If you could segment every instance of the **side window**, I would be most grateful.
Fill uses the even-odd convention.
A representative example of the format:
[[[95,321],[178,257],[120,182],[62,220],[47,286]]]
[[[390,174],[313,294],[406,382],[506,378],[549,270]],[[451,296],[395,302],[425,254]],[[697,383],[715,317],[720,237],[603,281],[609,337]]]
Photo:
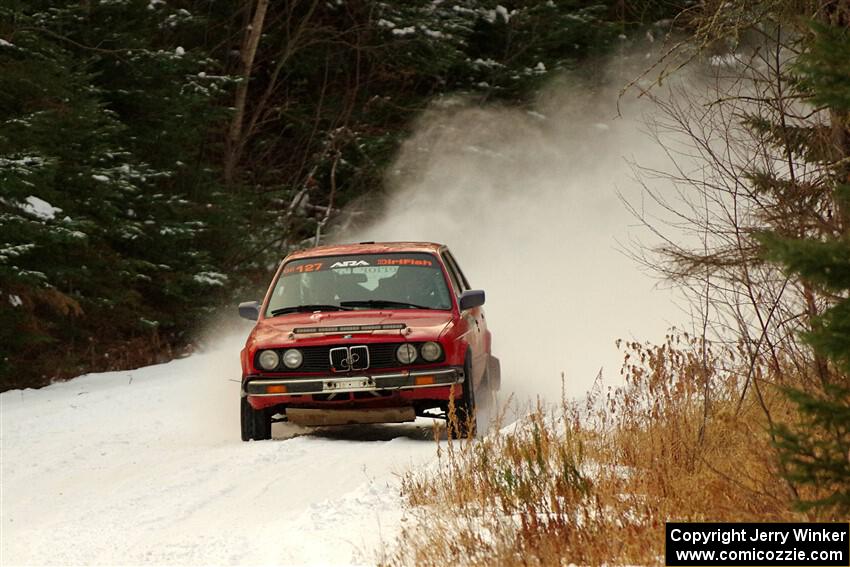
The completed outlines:
[[[462,289],[460,281],[456,273],[452,264],[448,258],[447,252],[441,253],[441,255],[446,268],[450,278],[455,295],[458,296],[462,293]]]
[[[462,291],[466,291],[470,289],[469,283],[450,251],[446,250],[445,255],[448,262],[451,267],[451,271],[455,273],[455,278],[460,282]]]

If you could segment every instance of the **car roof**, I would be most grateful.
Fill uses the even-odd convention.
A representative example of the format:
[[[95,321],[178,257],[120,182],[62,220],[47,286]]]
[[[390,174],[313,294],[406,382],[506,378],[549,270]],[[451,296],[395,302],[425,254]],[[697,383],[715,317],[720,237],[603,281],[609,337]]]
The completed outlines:
[[[363,242],[359,243],[328,245],[294,251],[286,257],[290,260],[304,258],[353,254],[366,254],[402,252],[437,253],[446,246],[431,242]]]

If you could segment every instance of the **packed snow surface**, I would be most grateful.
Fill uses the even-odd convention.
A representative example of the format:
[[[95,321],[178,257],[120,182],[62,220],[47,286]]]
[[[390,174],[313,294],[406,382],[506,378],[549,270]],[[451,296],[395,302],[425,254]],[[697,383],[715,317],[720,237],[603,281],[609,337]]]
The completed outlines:
[[[437,452],[429,419],[407,424],[311,429],[276,423],[271,441],[243,443],[239,438],[238,340],[209,352],[133,371],[92,374],[37,390],[16,390],[0,394],[2,479],[0,564],[323,564],[375,564],[393,545],[402,517],[398,487],[403,471],[432,462]]]

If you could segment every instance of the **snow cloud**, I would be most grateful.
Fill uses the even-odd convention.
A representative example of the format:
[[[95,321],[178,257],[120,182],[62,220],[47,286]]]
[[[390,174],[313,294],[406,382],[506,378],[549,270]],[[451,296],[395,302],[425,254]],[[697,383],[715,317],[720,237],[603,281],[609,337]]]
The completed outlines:
[[[620,195],[633,202],[640,199],[641,187],[634,179],[630,160],[662,170],[667,164],[664,154],[643,131],[644,113],[652,110],[651,104],[628,95],[619,101],[622,115],[618,117],[618,92],[646,63],[641,52],[630,60],[624,56],[608,67],[606,86],[589,87],[568,76],[561,76],[542,92],[531,108],[516,109],[452,99],[439,102],[421,117],[412,137],[403,146],[386,182],[390,190],[386,203],[356,203],[357,210],[381,209],[383,213],[369,224],[353,225],[357,216],[344,222],[336,234],[336,241],[383,240],[426,240],[445,243],[452,249],[473,286],[487,292],[486,315],[493,337],[493,351],[502,361],[504,390],[515,392],[521,400],[539,395],[556,402],[561,394],[561,372],[565,374],[567,396],[583,396],[601,369],[606,382],[618,380],[622,358],[615,346],[616,338],[663,341],[665,330],[683,318],[669,291],[657,289],[657,283],[621,251],[619,243],[632,239],[636,222],[620,200]]]

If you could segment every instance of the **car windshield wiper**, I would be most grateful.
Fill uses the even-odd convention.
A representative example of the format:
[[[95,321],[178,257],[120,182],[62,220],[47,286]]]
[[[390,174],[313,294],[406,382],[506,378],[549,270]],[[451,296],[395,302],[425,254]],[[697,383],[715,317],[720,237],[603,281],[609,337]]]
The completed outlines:
[[[432,308],[411,303],[391,300],[356,300],[354,301],[344,301],[340,302],[340,305],[346,307],[394,307],[416,309],[430,309]]]
[[[328,304],[308,304],[306,305],[301,305],[275,309],[271,312],[272,316],[276,316],[289,313],[300,312],[327,311],[351,310],[348,307],[344,306]]]

